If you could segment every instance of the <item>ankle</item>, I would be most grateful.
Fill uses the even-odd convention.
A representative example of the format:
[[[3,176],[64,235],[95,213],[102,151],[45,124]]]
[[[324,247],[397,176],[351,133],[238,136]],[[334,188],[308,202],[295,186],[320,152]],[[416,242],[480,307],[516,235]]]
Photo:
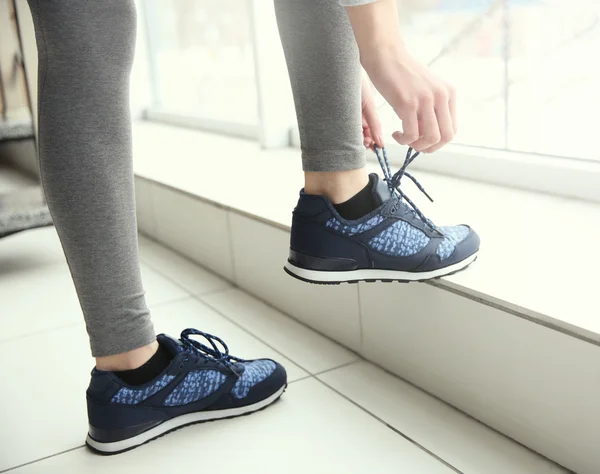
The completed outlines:
[[[136,369],[143,365],[155,354],[159,347],[158,341],[156,340],[149,344],[127,352],[109,356],[96,358],[96,368],[105,371],[120,371]]]
[[[338,204],[347,201],[363,189],[369,183],[369,176],[366,167],[354,170],[325,172],[305,172],[305,187],[304,189],[307,194],[320,195],[327,197],[333,204]]]

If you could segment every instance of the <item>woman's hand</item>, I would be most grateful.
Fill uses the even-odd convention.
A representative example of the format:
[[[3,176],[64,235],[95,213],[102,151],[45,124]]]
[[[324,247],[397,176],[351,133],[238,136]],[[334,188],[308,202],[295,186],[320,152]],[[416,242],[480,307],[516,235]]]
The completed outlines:
[[[453,87],[438,78],[422,65],[405,52],[398,52],[393,56],[388,57],[376,55],[364,61],[365,68],[374,84],[402,121],[403,132],[395,131],[392,136],[398,143],[409,146],[418,151],[429,153],[437,151],[453,139],[457,130],[456,121],[456,96]]]
[[[401,144],[412,146],[415,150],[429,153],[437,150],[452,140],[456,132],[456,99],[454,89],[431,73],[428,68],[418,62],[406,51],[401,37],[396,0],[379,0],[373,3],[346,8],[359,49],[362,64],[376,88],[391,106],[402,121],[403,131],[396,131],[392,137]]]
[[[375,98],[369,78],[365,74],[362,83],[362,121],[364,146],[372,150],[376,144],[380,148],[384,147],[382,127],[376,109]]]

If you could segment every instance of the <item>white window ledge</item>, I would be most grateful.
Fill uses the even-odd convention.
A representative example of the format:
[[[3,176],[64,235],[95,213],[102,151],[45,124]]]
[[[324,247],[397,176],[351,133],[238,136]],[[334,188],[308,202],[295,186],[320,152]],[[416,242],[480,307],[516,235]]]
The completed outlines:
[[[420,171],[416,171],[416,176],[436,201],[433,205],[423,199],[418,190],[409,185],[405,189],[426,215],[441,225],[467,223],[476,229],[482,240],[480,258],[470,269],[437,281],[431,284],[600,346],[600,321],[596,294],[598,286],[597,270],[600,266],[600,204],[547,195]],[[255,142],[141,121],[134,126],[135,171],[137,175],[289,231],[292,210],[303,182],[299,149],[260,150]],[[432,167],[433,158],[426,158]],[[370,165],[375,172],[379,166]]]

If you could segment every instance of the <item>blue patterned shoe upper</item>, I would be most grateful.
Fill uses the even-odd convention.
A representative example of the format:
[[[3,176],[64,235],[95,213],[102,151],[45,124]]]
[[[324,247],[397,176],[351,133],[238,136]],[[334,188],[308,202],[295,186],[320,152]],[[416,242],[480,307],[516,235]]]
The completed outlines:
[[[150,385],[142,389],[134,389],[123,387],[113,396],[111,401],[114,403],[127,404],[137,404],[147,399],[168,385],[175,376],[165,374]]]
[[[420,154],[409,149],[404,165],[396,174],[392,175],[385,150],[375,149],[376,153],[384,173],[385,179],[389,188],[391,204],[385,208],[385,215],[379,214],[344,224],[336,217],[330,217],[325,224],[327,228],[348,236],[359,236],[386,222],[389,224],[375,236],[367,236],[363,241],[372,249],[386,256],[397,257],[409,257],[417,254],[426,248],[434,236],[439,242],[436,252],[442,261],[446,260],[455,252],[456,246],[470,234],[470,228],[466,226],[443,227],[439,228],[423,215],[417,207],[400,188],[401,179],[405,176],[411,179],[415,184],[427,197],[431,199],[415,178],[406,171],[407,166]],[[400,210],[402,216],[409,216],[406,220],[393,217]],[[420,230],[430,228],[432,232],[427,232]],[[410,224],[415,220],[419,221],[417,225]]]
[[[369,246],[375,250],[386,255],[393,256],[410,256],[418,253],[429,244],[430,238],[421,230],[402,220],[398,220],[369,241]]]
[[[275,371],[276,365],[273,361],[266,359],[262,359],[242,364],[246,368],[232,389],[233,396],[239,399],[245,398],[248,394],[251,388],[263,381]]]
[[[455,249],[457,244],[463,241],[469,234],[470,228],[461,224],[460,226],[447,227],[443,227],[440,229],[444,234],[444,238],[438,247],[437,252],[442,261],[445,260],[451,256]]]
[[[180,370],[189,362],[200,361],[203,369],[190,371],[177,385],[167,388],[170,392],[161,404],[170,407],[177,407],[189,404],[206,398],[220,390],[230,376],[237,378],[231,390],[232,396],[238,399],[242,399],[246,397],[252,388],[273,374],[277,368],[277,364],[273,360],[265,359],[247,361],[230,355],[226,344],[215,336],[192,329],[183,330],[181,339],[177,342],[173,339],[163,335],[159,336],[163,344],[167,344],[171,351],[179,358]],[[167,387],[177,375],[165,374],[142,388],[121,387],[111,398],[111,402],[118,404],[136,405],[148,399]],[[210,347],[190,338],[191,335],[201,335],[210,343]],[[217,343],[222,345],[224,353],[218,348]],[[189,365],[193,368],[199,365]]]
[[[93,369],[90,382],[86,392],[87,412],[89,424],[88,443],[101,452],[115,454],[135,447],[147,440],[139,435],[151,432],[149,440],[173,430],[173,426],[178,427],[202,420],[207,421],[250,413],[263,408],[277,400],[283,393],[287,384],[287,374],[282,366],[269,359],[247,361],[229,354],[228,346],[218,337],[193,329],[185,329],[178,340],[162,333],[156,336],[157,342],[169,357],[168,366],[153,380],[143,385],[133,386],[126,384],[118,373]],[[174,424],[169,424],[174,420],[179,420]],[[201,343],[198,336],[204,337]]]
[[[191,372],[179,383],[164,401],[164,405],[169,406],[176,406],[188,404],[205,398],[209,396],[219,389],[225,381],[227,377],[219,371],[213,370],[200,370],[202,371]]]

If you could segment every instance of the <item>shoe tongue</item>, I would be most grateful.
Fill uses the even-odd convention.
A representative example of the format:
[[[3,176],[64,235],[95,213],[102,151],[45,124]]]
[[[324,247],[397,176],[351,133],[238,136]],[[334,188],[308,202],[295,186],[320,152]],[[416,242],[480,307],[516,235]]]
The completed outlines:
[[[381,206],[391,198],[391,193],[387,183],[386,183],[380,179],[379,175],[372,173],[370,176],[371,186],[372,192],[374,196]]]
[[[174,356],[184,351],[184,347],[179,341],[172,337],[168,335],[164,334],[157,335],[157,340],[161,346],[167,350]]]

